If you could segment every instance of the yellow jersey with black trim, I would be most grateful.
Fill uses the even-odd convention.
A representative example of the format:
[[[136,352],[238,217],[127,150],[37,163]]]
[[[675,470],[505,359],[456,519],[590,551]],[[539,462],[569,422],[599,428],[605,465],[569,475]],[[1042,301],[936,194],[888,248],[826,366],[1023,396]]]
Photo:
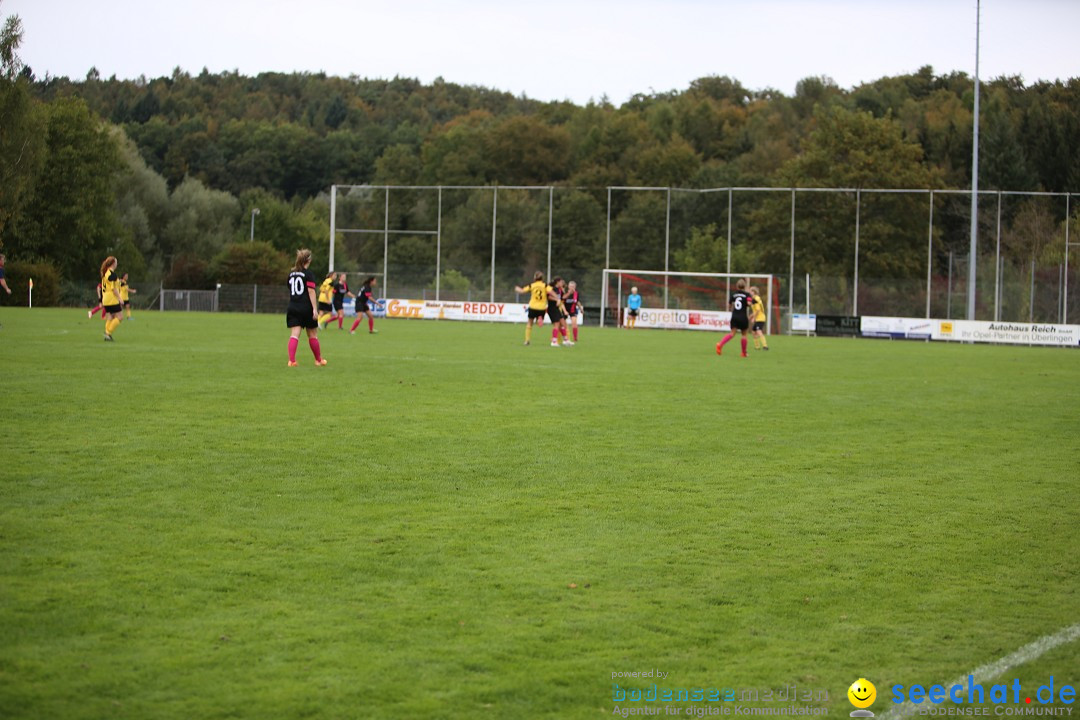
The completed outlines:
[[[119,280],[119,286],[120,298],[123,303],[129,302],[129,287],[127,282],[123,280]]]
[[[752,322],[766,322],[766,316],[761,298],[759,297],[753,299],[752,308]]]
[[[101,278],[102,300],[102,304],[106,306],[118,305],[122,302],[120,298],[120,281],[115,272],[110,270]]]
[[[333,277],[324,280],[319,289],[318,302],[330,304],[332,301],[334,292],[333,287]]]
[[[529,308],[535,310],[547,310],[548,306],[548,289],[551,287],[542,280],[532,282],[528,287],[528,292],[530,293]]]

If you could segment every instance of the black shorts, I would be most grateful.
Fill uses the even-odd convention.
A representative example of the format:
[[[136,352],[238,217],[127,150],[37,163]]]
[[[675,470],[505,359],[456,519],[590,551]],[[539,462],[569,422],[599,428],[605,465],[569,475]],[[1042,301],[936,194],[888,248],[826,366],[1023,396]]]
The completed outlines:
[[[547,312],[547,314],[551,322],[556,323],[560,322],[564,317],[561,311],[557,305],[549,305]]]
[[[322,302],[318,302],[317,306],[320,312],[329,312],[333,310],[332,304]]]
[[[638,317],[639,311],[636,309],[630,309],[628,312],[629,316],[634,317]]]
[[[333,307],[336,312],[342,312],[343,310],[343,301],[339,303],[339,302],[336,301],[333,303]]]
[[[739,330],[746,331],[749,327],[749,320],[745,317],[739,317],[733,316],[730,323],[732,330]]]
[[[528,319],[536,319],[543,318],[547,312],[547,310],[539,309],[535,309],[530,307],[528,310]]]
[[[130,300],[126,300],[124,301],[123,302],[123,306],[126,307],[130,307],[131,303]]]
[[[756,332],[757,331],[764,331],[765,327],[765,322],[756,321],[753,324],[751,329]]]
[[[104,310],[106,314],[121,314],[123,307],[121,304],[116,304],[114,305],[108,305],[104,306]]]
[[[287,312],[286,323],[288,328],[299,327],[307,329],[314,329],[318,327],[318,321],[314,318],[309,310],[297,310],[289,309]]]
[[[365,304],[357,304],[355,307],[355,313],[358,315],[369,312],[370,308]]]

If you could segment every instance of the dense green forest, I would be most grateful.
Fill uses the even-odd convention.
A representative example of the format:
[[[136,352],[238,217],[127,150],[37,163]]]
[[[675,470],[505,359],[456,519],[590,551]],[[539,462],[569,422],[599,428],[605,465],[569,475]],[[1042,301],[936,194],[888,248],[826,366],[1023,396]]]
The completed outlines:
[[[194,288],[220,282],[277,282],[295,247],[311,245],[326,268],[330,185],[558,185],[555,222],[567,268],[602,268],[607,186],[925,188],[970,188],[974,82],[964,73],[935,74],[932,67],[843,90],[827,77],[804,78],[790,97],[771,89],[751,90],[723,74],[702,77],[680,91],[636,95],[624,104],[541,102],[495,90],[438,80],[339,78],[316,73],[241,75],[235,72],[190,74],[178,68],[168,78],[104,79],[92,68],[84,78],[38,77],[16,54],[24,30],[16,17],[8,17],[0,44],[0,239],[9,260],[41,266],[58,278],[57,301],[77,302],[93,284],[101,258],[114,253],[136,281]],[[1016,77],[1000,77],[981,85],[981,190],[1080,191],[1080,79],[1029,84]],[[866,225],[867,273],[899,278],[925,276],[926,243],[906,243],[904,228],[926,212],[896,201]],[[442,221],[465,237],[444,261],[449,281],[482,285],[490,244],[490,191],[485,198],[447,196]],[[509,227],[499,240],[508,279],[540,262],[548,202],[525,194],[498,199]],[[1012,202],[1005,220],[1013,253],[1048,264],[1059,262],[1062,249],[1053,240],[1065,221],[1064,205],[1039,203]],[[680,270],[723,270],[722,212],[699,204],[681,214],[672,254]],[[751,243],[750,238],[786,236],[786,201],[763,201],[750,213],[736,265],[780,272],[787,268],[786,241]],[[819,223],[800,229],[800,271],[844,275],[853,261],[848,252],[833,246],[851,233],[838,223],[835,199],[822,204]],[[615,210],[625,253],[656,265],[656,217],[663,214],[661,195],[619,195]],[[394,246],[401,268],[429,265],[430,249],[415,238]],[[431,225],[432,209],[421,203],[390,218],[395,230]],[[354,246],[370,268],[382,262],[382,238]],[[355,212],[381,227],[381,205]],[[255,206],[258,243],[248,243]],[[542,205],[540,224],[529,204]]]

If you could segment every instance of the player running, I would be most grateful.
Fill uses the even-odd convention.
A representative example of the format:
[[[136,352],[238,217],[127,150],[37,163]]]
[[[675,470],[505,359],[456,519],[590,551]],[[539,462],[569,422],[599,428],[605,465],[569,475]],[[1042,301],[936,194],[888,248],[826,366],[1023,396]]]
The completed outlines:
[[[343,323],[345,316],[343,307],[345,297],[356,297],[353,293],[349,292],[345,273],[339,273],[336,281],[333,286],[334,291],[333,300],[333,305],[337,318],[339,330],[343,330]]]
[[[306,330],[310,348],[314,356],[316,366],[324,366],[328,363],[321,355],[321,348],[317,337],[318,329],[318,312],[316,308],[316,279],[309,269],[311,261],[311,250],[303,248],[297,252],[294,268],[288,278],[288,285],[290,298],[287,310],[286,324],[290,331],[290,338],[288,344],[288,367],[297,367],[296,356],[301,328]]]
[[[120,297],[128,319],[132,319],[131,308],[131,304],[129,294],[134,293],[138,291],[128,286],[128,273],[124,273],[120,280]]]
[[[749,326],[749,313],[751,301],[751,296],[746,292],[747,282],[743,279],[739,279],[736,284],[737,290],[731,293],[729,304],[729,310],[731,314],[730,326],[731,330],[716,346],[716,353],[721,356],[723,346],[734,337],[734,332],[737,328],[741,333],[741,357],[747,357],[747,333]]]
[[[96,294],[98,303],[95,307],[88,311],[88,318],[91,319],[98,311],[102,312],[103,319],[105,315],[104,307],[102,303],[102,289],[100,281],[96,287]]]
[[[547,291],[547,286],[544,280],[543,272],[538,270],[534,274],[534,281],[526,286],[515,286],[515,293],[529,293],[529,302],[527,312],[528,320],[525,332],[525,340],[524,345],[530,345],[532,332],[534,324],[539,324],[548,308]]]
[[[636,326],[636,322],[642,302],[642,298],[638,293],[638,288],[634,286],[627,298],[627,306],[628,310],[627,317],[627,327],[632,329]]]
[[[366,315],[368,322],[369,330],[369,334],[376,334],[378,331],[374,329],[374,316],[370,307],[376,303],[373,294],[373,290],[377,285],[377,279],[373,276],[369,276],[364,282],[355,297],[356,314],[357,316],[350,330],[350,334],[355,334],[356,329],[360,325],[362,316]]]
[[[324,280],[319,287],[318,296],[318,311],[319,315],[318,320],[320,327],[325,328],[329,323],[335,319],[333,312],[333,307],[334,285],[336,276],[332,271],[326,275]]]
[[[113,333],[122,320],[123,307],[120,292],[120,279],[116,272],[118,261],[114,256],[108,256],[100,267],[103,311],[105,319],[105,329],[104,340],[108,342],[114,341]]]
[[[766,316],[760,294],[759,289],[755,286],[750,286],[750,292],[752,297],[751,310],[751,318],[752,324],[751,329],[753,334],[755,351],[759,349],[768,351],[769,349],[764,331],[766,323]]]
[[[578,343],[578,315],[583,309],[580,304],[576,283],[575,281],[570,281],[563,298],[566,309],[569,314],[570,323],[572,328],[573,342]]]

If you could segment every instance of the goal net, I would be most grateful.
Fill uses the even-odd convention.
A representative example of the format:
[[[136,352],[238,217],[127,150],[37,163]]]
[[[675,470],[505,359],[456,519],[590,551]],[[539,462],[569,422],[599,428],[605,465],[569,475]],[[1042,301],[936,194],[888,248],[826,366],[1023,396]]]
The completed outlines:
[[[774,301],[779,295],[779,280],[770,274],[693,273],[605,268],[603,272],[601,303],[601,325],[610,324],[621,326],[625,323],[628,297],[635,286],[642,299],[636,327],[643,328],[709,330],[727,332],[730,328],[729,299],[739,279],[747,280],[747,289],[757,287],[766,313],[766,333],[770,335],[774,320],[779,328],[779,308]]]

